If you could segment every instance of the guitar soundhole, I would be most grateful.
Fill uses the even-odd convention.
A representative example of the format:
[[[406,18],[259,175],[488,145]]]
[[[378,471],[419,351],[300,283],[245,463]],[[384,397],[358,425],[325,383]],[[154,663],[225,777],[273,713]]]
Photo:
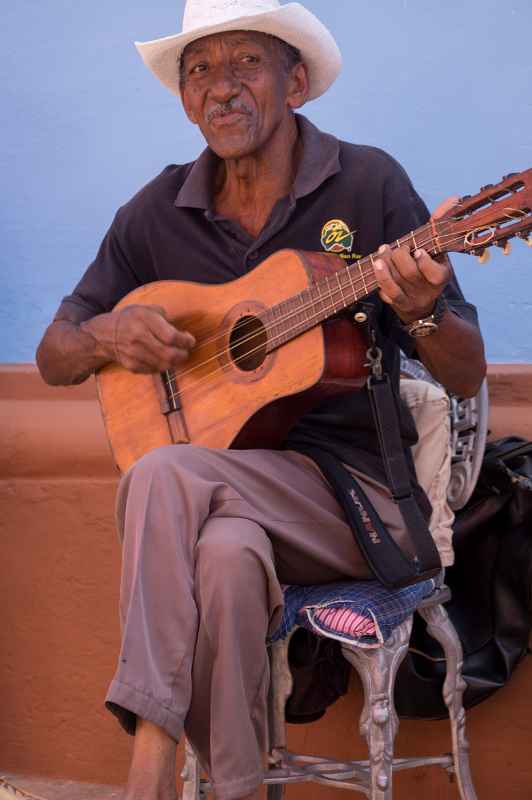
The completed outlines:
[[[266,357],[268,336],[264,325],[259,318],[252,316],[245,316],[238,320],[231,332],[229,339],[229,347],[231,360],[238,369],[248,372],[258,369],[263,363]]]

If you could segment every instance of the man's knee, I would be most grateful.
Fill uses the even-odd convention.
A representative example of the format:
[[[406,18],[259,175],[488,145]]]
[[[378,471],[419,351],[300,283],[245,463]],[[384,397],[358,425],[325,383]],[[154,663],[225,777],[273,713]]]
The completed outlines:
[[[214,587],[218,593],[220,589],[242,590],[252,586],[258,587],[273,563],[273,552],[271,544],[264,530],[256,523],[249,520],[228,518],[210,518],[204,527],[196,547],[196,575],[201,585]]]
[[[158,447],[148,452],[144,455],[125,473],[124,478],[142,475],[142,477],[162,475],[166,474],[170,471],[177,471],[190,468],[194,463],[198,461],[198,457],[196,452],[198,448],[191,445],[175,444]]]

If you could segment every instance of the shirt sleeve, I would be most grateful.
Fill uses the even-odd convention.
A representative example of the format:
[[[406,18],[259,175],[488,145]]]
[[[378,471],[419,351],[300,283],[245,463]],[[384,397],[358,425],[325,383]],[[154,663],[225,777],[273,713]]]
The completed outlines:
[[[395,168],[390,173],[384,185],[384,221],[385,241],[391,243],[422,226],[430,219],[430,214],[425,204],[416,192],[404,169],[391,159]],[[451,271],[451,278],[444,290],[443,294],[451,311],[477,327],[479,326],[477,310],[475,306],[465,300],[449,258],[448,260]],[[415,339],[405,331],[401,322],[391,307],[386,304],[385,313],[385,325],[388,330],[388,334],[399,346],[408,357],[415,355]]]
[[[99,314],[111,311],[118,301],[142,283],[137,276],[122,244],[120,232],[120,212],[119,210],[105,237],[94,260],[70,295],[64,297],[53,320],[67,320],[79,323]]]

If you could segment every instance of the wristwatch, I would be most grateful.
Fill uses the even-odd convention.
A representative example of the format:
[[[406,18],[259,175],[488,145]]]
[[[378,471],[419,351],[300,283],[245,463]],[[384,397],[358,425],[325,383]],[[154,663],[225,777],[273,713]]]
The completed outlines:
[[[432,313],[425,317],[416,320],[403,326],[407,333],[414,338],[425,337],[431,335],[436,332],[447,308],[447,303],[443,295],[440,295],[435,304]]]

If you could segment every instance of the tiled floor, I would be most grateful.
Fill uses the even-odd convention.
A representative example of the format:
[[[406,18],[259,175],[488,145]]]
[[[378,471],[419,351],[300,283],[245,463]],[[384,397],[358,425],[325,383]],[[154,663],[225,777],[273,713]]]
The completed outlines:
[[[6,773],[0,770],[0,800],[121,800],[123,791],[122,787],[91,784],[58,779],[40,778],[33,776],[25,776]]]

